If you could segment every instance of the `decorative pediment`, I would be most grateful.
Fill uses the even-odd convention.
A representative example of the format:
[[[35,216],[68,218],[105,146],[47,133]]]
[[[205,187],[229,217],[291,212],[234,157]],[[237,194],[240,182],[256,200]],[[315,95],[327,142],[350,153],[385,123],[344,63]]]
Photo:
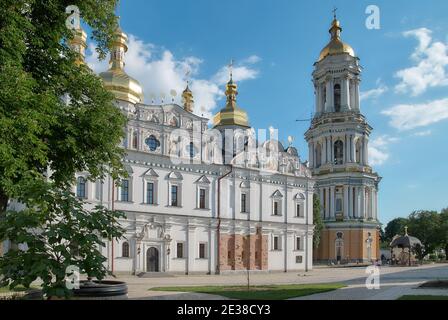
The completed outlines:
[[[298,193],[294,198],[296,200],[301,200],[299,201],[304,200],[305,200],[305,195],[302,193]]]
[[[151,168],[149,169],[141,176],[146,177],[151,177],[156,178],[160,176]]]
[[[283,194],[278,190],[274,192],[271,197],[274,198],[282,198],[283,196]]]
[[[240,188],[243,189],[249,189],[250,187],[250,181],[243,181],[242,183],[241,181]]]
[[[167,179],[170,180],[183,180],[183,175],[178,172],[172,171],[174,172],[172,172],[167,175]]]
[[[210,184],[210,180],[204,175],[200,177],[195,183],[200,184]]]

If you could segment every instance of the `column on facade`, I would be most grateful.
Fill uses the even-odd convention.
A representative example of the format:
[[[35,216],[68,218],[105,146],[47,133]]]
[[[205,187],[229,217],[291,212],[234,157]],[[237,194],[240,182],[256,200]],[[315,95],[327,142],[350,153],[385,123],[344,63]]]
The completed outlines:
[[[349,149],[348,146],[349,145],[348,142],[348,137],[346,133],[344,136],[344,147],[343,152],[344,150],[343,155],[343,163],[345,164],[349,162],[348,149]]]
[[[321,160],[322,164],[326,164],[327,162],[327,137],[324,137],[324,140],[322,142],[322,155]]]
[[[371,188],[371,193],[370,197],[371,207],[370,217],[371,219],[375,219],[375,189],[373,188]]]
[[[364,164],[367,165],[368,165],[368,137],[364,137],[364,142],[363,140],[364,146],[364,151],[363,155],[364,159]]]
[[[344,220],[347,220],[349,217],[349,209],[350,205],[349,200],[349,186],[345,185],[344,185],[343,189],[344,195],[344,204],[343,208],[344,212]]]
[[[356,159],[356,151],[355,140],[355,136],[353,135],[351,135],[350,150],[350,154],[351,162],[354,163]]]
[[[335,188],[336,187],[332,186],[330,188],[330,215],[331,219],[334,219],[335,217]]]
[[[324,195],[323,188],[319,188],[319,195],[321,207],[321,216],[324,220],[325,216],[325,212],[324,209],[325,211],[324,204]]]
[[[309,165],[312,169],[314,166],[314,142],[310,142],[309,147]]]
[[[359,218],[359,187],[355,186],[357,187],[354,187],[355,194],[354,195],[353,215],[354,218]]]
[[[187,243],[188,251],[187,258],[188,256],[187,269],[187,273],[190,273],[194,271],[194,265],[196,250],[196,245],[195,232],[196,228],[193,226],[188,226],[187,229]]]
[[[359,88],[359,81],[360,80],[356,79],[354,81],[354,101],[355,109],[359,111],[360,109],[360,105]]]
[[[325,188],[325,195],[326,199],[325,204],[326,202],[325,211],[325,215],[326,219],[329,219],[330,215],[330,188],[326,187],[328,188]]]
[[[326,99],[325,108],[325,112],[330,112],[334,111],[331,109],[333,108],[332,101],[333,97],[332,96],[332,81],[331,79],[327,79],[326,82]]]
[[[334,164],[334,145],[333,136],[330,136],[329,141],[330,153],[330,157],[329,162],[332,164]]]
[[[344,76],[342,83],[342,102],[343,108],[346,112],[347,111],[351,109],[350,104],[350,80],[347,74],[346,76]]]
[[[365,219],[366,215],[366,207],[365,190],[365,186],[361,186],[363,187],[360,187],[360,194],[361,192],[360,201],[360,211],[359,216],[363,219]]]
[[[319,83],[315,83],[316,97],[316,111],[318,114],[322,113],[322,109],[321,102],[322,101],[321,96],[320,89],[320,85]]]
[[[218,252],[217,245],[217,233],[216,229],[213,225],[209,225],[209,236],[210,242],[208,248],[209,246],[209,273],[212,274],[215,272],[217,265],[217,250]]]
[[[375,188],[374,193],[374,203],[375,203],[374,218],[376,220],[378,220],[378,192]]]

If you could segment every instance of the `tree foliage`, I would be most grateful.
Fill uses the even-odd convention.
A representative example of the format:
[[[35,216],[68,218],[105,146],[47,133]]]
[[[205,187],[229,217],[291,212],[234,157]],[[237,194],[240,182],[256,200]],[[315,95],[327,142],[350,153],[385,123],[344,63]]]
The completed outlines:
[[[64,11],[69,4],[79,6],[83,21],[91,27],[93,38],[98,43],[98,51],[103,58],[107,51],[107,44],[111,41],[116,24],[114,12],[116,0],[0,0],[0,137],[0,211],[5,211],[9,198],[22,199],[23,190],[28,187],[29,181],[45,180],[48,168],[52,179],[57,187],[66,187],[72,183],[76,171],[88,171],[93,179],[103,176],[110,171],[116,178],[119,174],[120,160],[123,154],[117,146],[122,138],[125,118],[113,104],[113,97],[103,87],[100,79],[84,65],[73,63],[78,56],[66,43],[73,35],[65,23],[68,16]],[[71,97],[71,104],[65,103],[63,97]]]
[[[321,238],[321,234],[324,227],[323,220],[321,214],[321,206],[319,198],[316,194],[313,197],[313,217],[314,227],[313,246],[314,248],[318,248],[320,243]]]
[[[408,223],[408,230],[409,234],[418,238],[422,242],[423,248],[418,249],[418,255],[420,260],[429,254],[433,252],[441,245],[442,239],[440,232],[440,215],[435,211],[415,211],[409,216]]]
[[[399,217],[401,218],[396,218],[390,221],[385,228],[384,233],[384,241],[388,242],[390,243],[395,235],[403,235],[405,231],[405,228],[408,224],[408,220],[407,218],[403,218]]]
[[[124,231],[119,225],[118,219],[124,217],[122,213],[107,210],[102,207],[97,207],[91,211],[85,209],[82,202],[69,192],[56,190],[41,190],[41,198],[29,203],[29,208],[19,211],[8,211],[3,215],[0,225],[0,233],[14,243],[25,245],[25,248],[9,250],[0,260],[0,269],[3,277],[0,286],[8,285],[12,289],[20,285],[28,287],[35,281],[39,279],[43,281],[42,290],[47,297],[69,297],[73,292],[67,288],[65,281],[68,266],[77,266],[81,274],[86,274],[101,280],[108,274],[104,263],[106,259],[101,253],[100,248],[105,246],[104,241],[122,237]]]
[[[101,238],[109,239],[121,236],[122,230],[118,225],[119,213],[111,212],[99,207],[89,213],[84,210],[81,202],[68,192],[75,181],[75,172],[89,172],[89,180],[101,179],[110,174],[115,180],[123,173],[121,161],[123,152],[119,145],[124,133],[126,118],[114,105],[113,96],[105,90],[100,79],[87,66],[75,63],[79,56],[67,43],[74,35],[66,26],[67,15],[66,6],[73,5],[79,7],[83,21],[89,28],[101,59],[105,57],[117,25],[117,19],[114,12],[117,0],[0,0],[0,242],[8,239],[17,244],[26,244],[27,251],[13,250],[0,259],[0,274],[13,286],[21,284],[27,286],[38,277],[42,279],[45,292],[52,295],[67,295],[60,285],[67,264],[76,265],[90,276],[101,278],[105,276],[104,259],[97,247],[102,246]],[[12,199],[23,204],[25,209],[19,212],[8,212],[8,203]],[[79,254],[73,256],[73,249]]]

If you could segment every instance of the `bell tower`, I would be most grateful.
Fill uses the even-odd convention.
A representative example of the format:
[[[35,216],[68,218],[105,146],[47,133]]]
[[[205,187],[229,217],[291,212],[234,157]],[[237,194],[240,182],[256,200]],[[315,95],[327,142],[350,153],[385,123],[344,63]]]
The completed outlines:
[[[316,183],[316,192],[320,198],[321,212],[325,227],[322,233],[320,246],[314,253],[315,261],[325,263],[366,263],[379,258],[379,225],[377,203],[378,186],[381,179],[369,164],[368,150],[369,138],[372,128],[360,111],[359,87],[361,76],[361,67],[352,47],[341,40],[342,27],[335,15],[330,28],[330,40],[327,46],[322,50],[318,59],[314,66],[313,79],[315,91],[315,114],[305,137],[309,146],[309,161]]]

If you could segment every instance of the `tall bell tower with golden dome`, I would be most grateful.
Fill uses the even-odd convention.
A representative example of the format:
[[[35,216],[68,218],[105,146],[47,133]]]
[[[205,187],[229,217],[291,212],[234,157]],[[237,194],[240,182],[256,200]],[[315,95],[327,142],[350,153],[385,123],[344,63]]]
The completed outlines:
[[[320,247],[314,252],[314,258],[317,262],[352,263],[368,263],[379,258],[379,225],[377,201],[378,186],[381,179],[369,164],[368,147],[370,134],[373,130],[360,110],[359,87],[361,79],[361,66],[353,48],[341,40],[342,27],[335,14],[330,29],[330,41],[321,52],[317,61],[314,65],[313,80],[315,91],[315,114],[305,137],[309,146],[309,161],[316,183],[316,192],[320,198],[321,212],[325,227],[322,233]]]

